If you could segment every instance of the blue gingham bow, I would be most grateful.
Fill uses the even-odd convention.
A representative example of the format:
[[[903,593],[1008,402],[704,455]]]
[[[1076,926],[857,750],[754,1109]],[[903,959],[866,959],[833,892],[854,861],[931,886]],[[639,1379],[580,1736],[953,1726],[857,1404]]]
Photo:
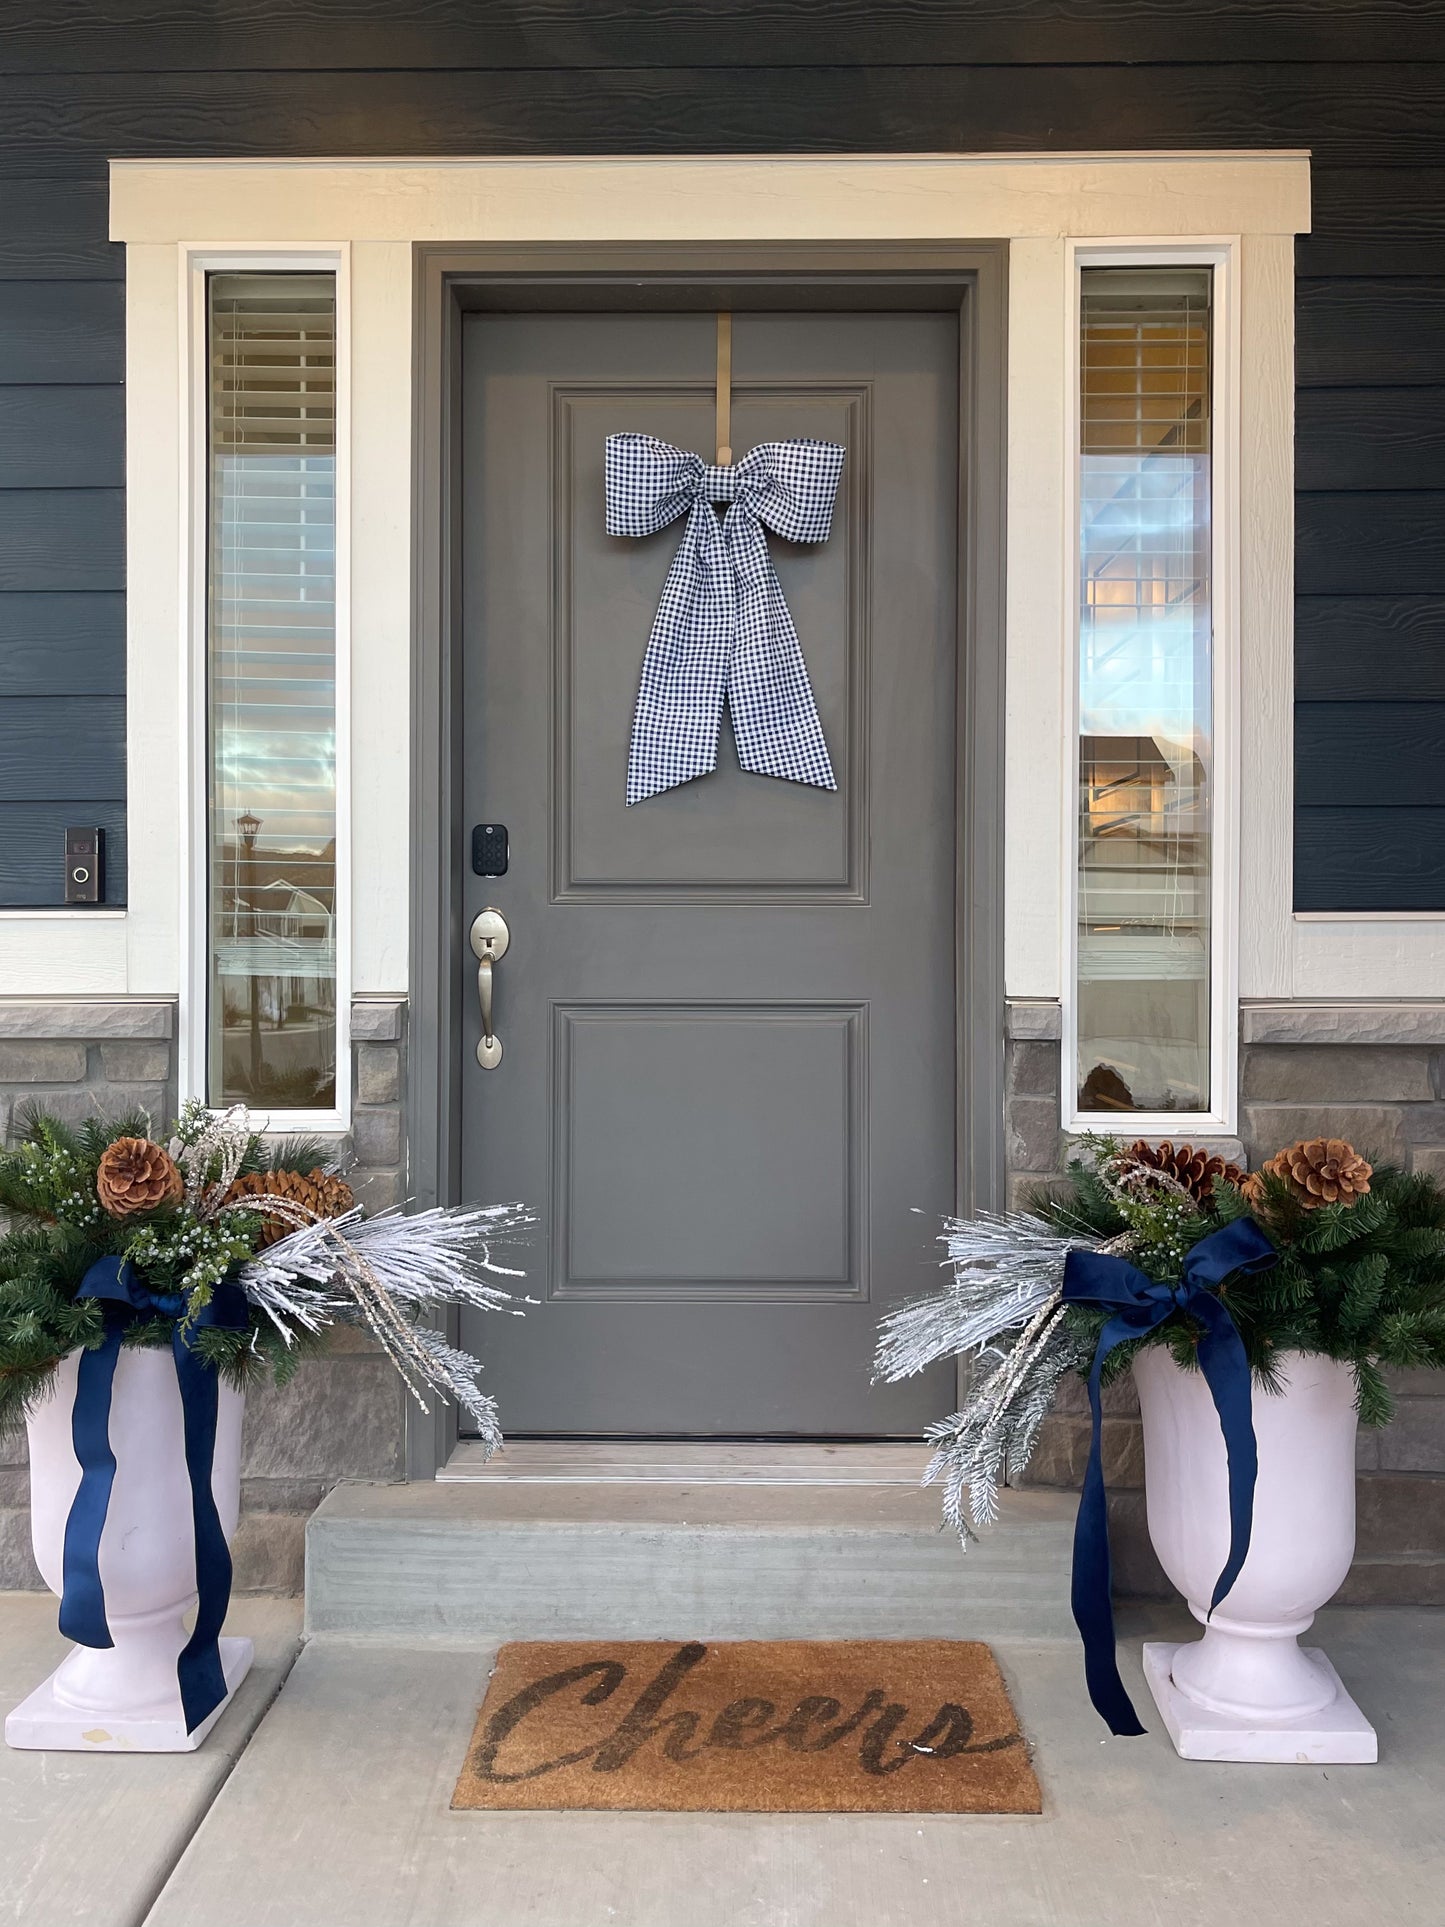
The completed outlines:
[[[641,536],[654,533],[688,510],[688,523],[665,582],[643,665],[629,760],[627,803],[632,804],[714,770],[722,701],[728,699],[740,764],[747,770],[833,790],[836,784],[801,647],[770,556],[764,528],[795,542],[826,541],[846,449],[813,438],[759,444],[733,466],[716,466],[643,433],[622,433],[606,438],[606,525],[609,535]],[[710,505],[728,502],[721,524]]]

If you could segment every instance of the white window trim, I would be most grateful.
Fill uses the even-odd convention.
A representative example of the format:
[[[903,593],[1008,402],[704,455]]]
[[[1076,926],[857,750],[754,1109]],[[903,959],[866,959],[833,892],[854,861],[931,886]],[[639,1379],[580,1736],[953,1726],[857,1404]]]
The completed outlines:
[[[1066,866],[1062,992],[1062,1121],[1065,1131],[1235,1133],[1238,1114],[1239,854],[1240,787],[1239,710],[1241,679],[1239,556],[1241,427],[1239,365],[1238,236],[1170,243],[1071,240],[1066,246],[1069,295],[1065,386],[1067,471],[1064,489],[1066,542],[1064,747],[1065,761],[1063,846]],[[1080,374],[1081,276],[1085,267],[1137,267],[1208,266],[1213,270],[1211,397],[1211,696],[1212,730],[1210,945],[1210,1101],[1205,1109],[1193,1111],[1084,1112],[1078,1107],[1079,663],[1081,613],[1079,499],[1081,424]]]
[[[179,666],[185,751],[179,760],[180,883],[183,992],[177,1038],[179,1098],[208,1100],[209,965],[207,655],[208,577],[208,433],[207,276],[229,271],[330,272],[336,276],[335,631],[336,825],[335,933],[336,961],[336,1105],[330,1109],[278,1109],[263,1114],[269,1128],[293,1132],[342,1132],[349,1127],[351,1103],[350,1003],[351,997],[351,404],[350,247],[344,242],[299,249],[282,244],[233,247],[200,243],[179,248],[181,476],[178,554],[181,560]]]

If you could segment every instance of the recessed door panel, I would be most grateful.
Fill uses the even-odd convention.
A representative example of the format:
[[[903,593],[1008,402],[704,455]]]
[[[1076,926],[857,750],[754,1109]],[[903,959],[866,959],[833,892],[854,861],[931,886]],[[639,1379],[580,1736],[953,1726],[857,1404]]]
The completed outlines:
[[[867,1296],[866,1243],[860,1219],[866,1194],[866,1009],[831,1006],[742,1004],[695,1008],[668,1006],[559,1007],[556,1013],[554,1098],[553,1295],[629,1295],[696,1302],[698,1297]]]

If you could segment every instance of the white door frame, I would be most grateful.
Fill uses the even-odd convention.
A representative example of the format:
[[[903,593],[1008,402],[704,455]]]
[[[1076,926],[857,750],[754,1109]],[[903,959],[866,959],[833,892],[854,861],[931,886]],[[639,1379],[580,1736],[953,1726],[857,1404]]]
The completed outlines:
[[[183,551],[194,456],[180,417],[193,380],[179,294],[198,255],[348,251],[351,361],[351,823],[352,928],[342,932],[356,994],[405,995],[456,967],[437,943],[410,954],[420,825],[412,820],[413,764],[436,751],[435,737],[401,738],[398,719],[412,703],[415,644],[436,614],[417,548],[424,488],[441,486],[443,452],[421,406],[429,374],[423,248],[754,247],[791,253],[833,245],[846,255],[879,243],[967,252],[982,237],[1007,258],[1006,377],[998,435],[1004,451],[1002,777],[985,801],[1010,828],[996,847],[1004,978],[998,998],[1056,1000],[1067,992],[1066,692],[1073,669],[1068,381],[1074,252],[1137,244],[1227,251],[1240,311],[1238,514],[1242,705],[1239,796],[1226,799],[1240,845],[1239,988],[1243,997],[1435,995],[1442,940],[1429,922],[1296,920],[1290,911],[1293,472],[1293,236],[1309,227],[1307,156],[1278,151],[1245,153],[311,160],[124,161],[112,164],[112,237],[127,244],[127,543],[131,899],[124,919],[0,917],[0,974],[13,991],[178,995],[194,905],[174,787],[190,728],[181,670],[194,648],[194,609]]]

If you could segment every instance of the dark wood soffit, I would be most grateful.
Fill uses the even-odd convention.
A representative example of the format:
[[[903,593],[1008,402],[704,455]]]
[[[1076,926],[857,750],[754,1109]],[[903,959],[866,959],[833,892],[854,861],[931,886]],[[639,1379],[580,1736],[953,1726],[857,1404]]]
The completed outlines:
[[[827,64],[864,66],[1180,62],[1425,60],[1445,56],[1445,14],[1429,0],[1118,0],[778,0],[520,0],[218,0],[202,8],[190,1],[36,0],[7,26],[0,50],[0,73],[43,73],[352,69],[459,69],[724,67]]]
[[[1321,163],[1355,160],[1438,165],[1445,114],[1445,63],[1374,66],[962,67],[823,68],[769,67],[720,75],[709,70],[493,71],[103,74],[9,79],[0,124],[0,161],[91,157],[427,154],[899,152],[1291,147],[1311,149]]]

